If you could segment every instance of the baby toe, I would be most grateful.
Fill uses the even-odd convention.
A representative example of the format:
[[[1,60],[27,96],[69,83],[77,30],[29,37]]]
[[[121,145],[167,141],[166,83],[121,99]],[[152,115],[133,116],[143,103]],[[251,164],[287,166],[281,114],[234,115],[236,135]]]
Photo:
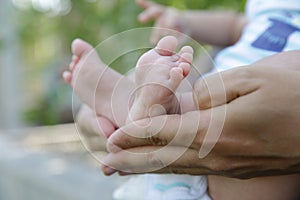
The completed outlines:
[[[71,84],[72,79],[72,75],[71,72],[67,71],[64,71],[62,75],[63,79],[66,83]]]
[[[183,62],[192,63],[193,59],[193,55],[189,53],[184,53],[180,55],[179,63],[180,61],[180,63]]]
[[[72,56],[72,61],[69,66],[69,68],[72,72],[74,70],[79,61],[79,57],[75,55]]]
[[[190,70],[191,67],[189,63],[185,62],[183,62],[179,64],[179,68],[182,69],[182,75],[185,77],[189,74]]]
[[[181,59],[180,60],[181,62],[185,62],[192,63],[193,59],[193,53],[194,51],[192,47],[190,46],[184,46],[184,48],[183,46],[178,54],[179,55]]]
[[[194,52],[193,48],[190,46],[185,46],[181,48],[180,52],[185,53],[189,53],[193,54]]]
[[[173,54],[176,49],[178,44],[178,40],[173,36],[168,36],[164,37],[158,42],[156,47],[155,48],[156,52],[162,56],[169,56],[173,55]]]
[[[90,52],[93,48],[90,44],[80,39],[75,39],[72,43],[72,52],[74,55],[79,57],[79,58],[86,54]]]
[[[183,73],[183,72],[182,68],[176,67],[177,68],[172,68],[170,71],[170,77],[171,87],[174,89],[176,89],[179,85],[183,79],[184,78]]]

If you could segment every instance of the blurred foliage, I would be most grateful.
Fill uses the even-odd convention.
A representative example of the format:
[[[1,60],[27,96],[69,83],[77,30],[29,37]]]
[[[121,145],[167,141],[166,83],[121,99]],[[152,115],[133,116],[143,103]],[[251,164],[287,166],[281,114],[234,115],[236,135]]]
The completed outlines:
[[[66,69],[71,58],[70,49],[70,44],[74,38],[81,38],[95,45],[112,35],[130,29],[143,26],[151,26],[151,23],[144,25],[139,24],[136,17],[143,10],[136,5],[134,0],[98,0],[94,1],[82,0],[71,0],[72,7],[69,13],[63,15],[51,16],[46,13],[40,12],[31,7],[31,8],[18,11],[18,18],[17,25],[22,48],[24,64],[24,68],[26,87],[30,88],[31,93],[27,95],[27,102],[28,106],[24,113],[25,120],[34,124],[54,124],[64,122],[72,121],[71,106],[71,89],[61,81],[60,74],[64,68]],[[241,1],[231,0],[157,0],[154,1],[168,6],[173,6],[179,9],[233,9],[239,11],[243,11],[245,0]],[[117,65],[121,67],[122,63],[119,61]],[[118,66],[117,70],[124,72]]]

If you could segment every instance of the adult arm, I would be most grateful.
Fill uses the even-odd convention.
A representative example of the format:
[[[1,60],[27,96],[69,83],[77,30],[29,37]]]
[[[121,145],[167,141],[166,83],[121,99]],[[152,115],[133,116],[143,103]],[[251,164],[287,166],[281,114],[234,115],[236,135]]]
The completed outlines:
[[[219,82],[220,78],[218,74],[208,77],[203,81],[196,83],[195,91],[199,94],[195,98],[200,101],[199,107],[205,110],[188,112],[180,116],[176,115],[162,116],[141,120],[117,130],[109,139],[108,149],[111,153],[104,158],[103,172],[109,175],[117,171],[136,173],[152,172],[157,173],[175,173],[199,175],[204,174],[216,174],[226,176],[242,178],[249,178],[259,176],[288,174],[300,172],[300,148],[299,144],[300,138],[300,92],[299,88],[300,82],[300,51],[291,51],[264,59],[250,66],[237,68],[220,73],[223,82]],[[199,152],[204,157],[199,159]]]

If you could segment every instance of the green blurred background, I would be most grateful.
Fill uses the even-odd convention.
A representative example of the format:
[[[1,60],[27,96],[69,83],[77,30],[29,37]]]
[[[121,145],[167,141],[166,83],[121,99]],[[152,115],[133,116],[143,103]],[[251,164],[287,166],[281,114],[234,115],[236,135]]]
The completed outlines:
[[[114,34],[137,27],[147,26],[151,26],[151,23],[143,25],[139,24],[137,20],[137,15],[143,10],[136,5],[134,0],[10,0],[0,0],[1,14],[0,23],[1,27],[0,38],[1,78],[1,96],[2,112],[0,116],[2,122],[1,127],[44,125],[72,122],[72,115],[71,102],[72,91],[61,79],[61,72],[66,69],[71,59],[70,48],[71,41],[75,38],[81,38],[95,45]],[[181,9],[232,9],[238,11],[243,11],[245,1],[227,0],[156,0],[156,2]],[[120,67],[123,63],[119,63],[115,67],[118,71],[123,72]]]

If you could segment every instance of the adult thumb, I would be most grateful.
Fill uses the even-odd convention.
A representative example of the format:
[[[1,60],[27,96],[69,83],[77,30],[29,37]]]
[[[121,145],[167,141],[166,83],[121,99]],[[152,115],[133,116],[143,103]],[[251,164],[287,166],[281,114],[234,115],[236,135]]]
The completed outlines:
[[[194,85],[194,100],[199,109],[206,109],[217,106],[225,104],[239,97],[247,94],[252,92],[258,88],[258,85],[255,80],[255,76],[253,72],[254,67],[244,66],[245,67],[240,67],[225,71],[216,73],[214,74],[198,80]]]

